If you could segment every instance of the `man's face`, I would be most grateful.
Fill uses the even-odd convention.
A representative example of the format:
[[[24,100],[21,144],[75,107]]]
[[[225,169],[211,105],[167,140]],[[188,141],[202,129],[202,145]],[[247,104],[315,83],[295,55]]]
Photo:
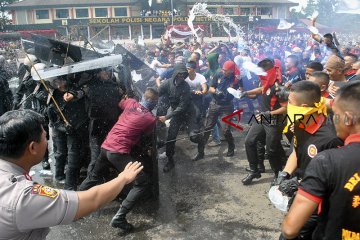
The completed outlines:
[[[225,77],[227,77],[231,75],[232,73],[233,75],[233,71],[231,70],[222,69],[222,71]]]
[[[324,43],[328,46],[331,46],[332,45],[332,41],[330,39],[325,37],[324,39]]]
[[[345,140],[350,134],[347,124],[347,120],[345,116],[345,112],[341,109],[341,105],[339,101],[336,98],[332,107],[332,111],[334,112],[333,120],[335,127],[337,135],[337,136],[343,140]]]
[[[177,85],[184,81],[188,75],[187,73],[178,73],[175,78],[175,82]]]
[[[306,80],[309,80],[310,75],[315,71],[314,69],[310,68],[306,68],[305,77],[306,75]]]
[[[295,106],[301,106],[301,102],[299,101],[299,97],[297,93],[294,92],[290,92],[289,95],[288,99],[288,103]]]
[[[350,69],[352,68],[352,64],[356,62],[357,61],[353,58],[349,56],[345,56],[344,58],[345,62],[345,69]]]
[[[292,59],[288,58],[286,58],[285,65],[286,70],[288,70],[288,72],[291,68],[295,67],[295,64],[294,64]]]
[[[108,71],[102,70],[102,72],[101,70],[99,74],[100,80],[105,81],[110,79],[110,73]]]
[[[190,76],[191,75],[195,73],[195,69],[194,69],[190,67],[188,68],[187,69],[187,70]]]
[[[337,81],[343,78],[343,74],[344,76],[343,71],[340,70],[336,68],[326,67],[325,70],[325,72],[329,74],[331,80],[336,81]]]
[[[198,61],[197,56],[195,53],[192,53],[190,57],[190,60],[193,61],[197,62]]]

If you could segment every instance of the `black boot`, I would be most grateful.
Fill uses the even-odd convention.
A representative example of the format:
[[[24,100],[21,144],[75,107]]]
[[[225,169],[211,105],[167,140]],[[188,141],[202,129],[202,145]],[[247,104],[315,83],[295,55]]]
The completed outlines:
[[[115,215],[112,219],[110,223],[110,226],[121,229],[124,232],[122,233],[127,233],[131,232],[134,228],[134,227],[132,224],[128,223],[126,219],[126,214],[130,211],[122,206],[121,206],[117,213]]]
[[[203,159],[204,159],[204,152],[200,153],[201,152],[197,153],[197,155],[191,160],[193,161],[197,161]]]
[[[226,133],[225,136],[228,143],[228,151],[226,155],[227,157],[231,157],[234,156],[235,145],[234,142],[233,135],[232,137],[231,133]]]
[[[258,165],[258,169],[260,173],[265,173],[264,159],[259,159]]]
[[[248,185],[251,184],[253,179],[256,179],[261,178],[261,174],[258,169],[257,166],[250,166],[249,173],[243,180],[242,178],[242,182],[244,185]]]
[[[175,164],[174,166],[174,161],[172,157],[170,158],[168,158],[168,160],[163,169],[163,172],[166,173],[170,171],[170,170],[174,168]]]

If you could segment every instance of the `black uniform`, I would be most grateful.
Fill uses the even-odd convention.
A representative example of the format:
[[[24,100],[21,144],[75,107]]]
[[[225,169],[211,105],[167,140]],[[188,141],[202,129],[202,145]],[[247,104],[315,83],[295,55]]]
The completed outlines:
[[[251,183],[252,179],[261,177],[258,168],[259,160],[257,152],[257,144],[260,139],[266,139],[266,149],[270,165],[276,176],[278,172],[282,170],[282,160],[285,159],[285,153],[281,145],[282,132],[286,122],[285,115],[281,115],[271,116],[268,112],[278,109],[285,103],[281,103],[276,95],[276,87],[274,84],[262,94],[262,113],[262,121],[258,123],[255,119],[251,119],[252,124],[245,139],[245,147],[250,169],[250,173],[247,177],[243,179],[243,183],[246,185]]]
[[[177,64],[174,68],[174,72],[172,78],[165,81],[160,85],[159,90],[159,96],[167,95],[169,99],[170,105],[172,110],[167,116],[166,114],[166,119],[170,119],[170,126],[168,130],[168,134],[166,146],[166,154],[169,162],[173,163],[173,156],[175,153],[175,140],[178,134],[181,125],[185,124],[189,127],[190,135],[190,140],[198,144],[198,150],[203,152],[204,146],[203,148],[202,138],[199,134],[200,130],[200,126],[196,123],[195,110],[191,103],[191,96],[190,87],[185,80],[178,84],[175,83],[175,79],[178,74],[188,74],[187,70],[184,64]]]
[[[53,130],[53,139],[56,145],[55,159],[56,163],[55,177],[58,181],[64,179],[64,170],[66,162],[69,164],[66,172],[65,185],[65,189],[70,190],[77,190],[77,183],[82,162],[85,153],[84,150],[88,144],[88,118],[85,106],[85,98],[76,99],[66,103],[63,98],[64,92],[60,92],[59,90],[54,90],[53,95],[58,104],[71,126],[66,126],[58,111],[55,107],[54,103],[49,104],[48,114]]]
[[[89,130],[89,137],[90,143],[91,159],[90,163],[88,167],[88,172],[90,172],[94,166],[96,160],[100,153],[100,147],[106,136],[116,122],[118,118],[120,113],[118,105],[121,99],[121,92],[120,88],[117,83],[111,80],[103,81],[96,77],[90,81],[84,89],[87,97],[87,101],[88,115],[90,119]]]
[[[11,109],[12,108],[13,96],[11,91],[9,87],[8,80],[10,79],[10,75],[4,70],[0,70],[0,116]]]
[[[204,131],[204,143],[206,144],[209,138],[211,131],[214,127],[219,117],[228,115],[232,113],[234,109],[233,102],[233,96],[227,90],[229,87],[237,89],[238,87],[238,81],[233,73],[226,77],[223,73],[219,71],[214,76],[209,86],[216,89],[216,93],[211,94],[212,96],[212,100],[209,107],[208,114]],[[230,129],[230,125],[225,125],[222,129],[224,132],[224,136],[228,143],[228,152],[227,156],[233,156],[235,148],[234,140]]]
[[[313,239],[357,239],[360,235],[360,165],[359,157],[360,153],[360,134],[355,134],[349,136],[345,141],[345,146],[341,148],[326,150],[315,156],[308,166],[303,179],[300,184],[298,193],[309,199],[318,203],[320,206],[319,222],[314,234]]]
[[[343,145],[343,141],[337,137],[335,129],[331,122],[327,122],[323,116],[320,116],[313,125],[307,126],[306,128],[302,128],[298,126],[295,127],[294,132],[294,148],[296,153],[297,161],[297,169],[294,174],[299,181],[303,178],[306,168],[315,156],[318,153],[328,149],[337,148]],[[301,230],[299,235],[297,239],[306,239],[311,240],[313,232],[317,225],[318,220],[318,216],[316,211],[307,222]],[[285,239],[281,235],[280,240]],[[280,189],[282,189],[282,184],[280,184]],[[294,195],[292,198],[296,197]]]
[[[23,98],[24,97],[28,99],[23,103],[23,104],[23,108],[26,109],[31,109],[32,107],[32,101],[31,97],[28,96],[33,93],[36,87],[37,83],[37,82],[33,80],[30,74],[30,68],[27,66],[23,64],[24,65],[20,66],[18,75],[19,79],[19,85],[16,90],[14,98],[14,108],[17,109],[21,107],[22,107],[22,106],[19,105]]]

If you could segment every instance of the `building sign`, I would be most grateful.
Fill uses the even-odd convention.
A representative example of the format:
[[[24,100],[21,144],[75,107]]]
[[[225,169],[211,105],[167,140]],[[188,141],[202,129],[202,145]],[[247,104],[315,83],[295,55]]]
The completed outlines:
[[[97,18],[89,19],[89,25],[108,24],[122,24],[137,23],[141,24],[152,23],[163,23],[167,22],[170,23],[172,19],[171,17],[121,17],[117,18]],[[197,16],[194,21],[199,23],[210,22],[212,21],[211,18],[203,16]],[[188,18],[189,17],[179,16],[173,18],[173,22],[176,23],[182,23],[187,22]]]

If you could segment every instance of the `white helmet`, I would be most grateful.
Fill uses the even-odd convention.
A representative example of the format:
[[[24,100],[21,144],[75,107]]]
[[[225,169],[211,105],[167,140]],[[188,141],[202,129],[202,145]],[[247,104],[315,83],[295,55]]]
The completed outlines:
[[[35,55],[28,54],[28,58],[27,56],[24,60],[24,65],[29,66],[27,67],[32,67],[32,65],[36,63],[37,59]]]
[[[44,70],[46,68],[46,64],[42,63],[36,63],[31,69],[31,76],[34,76],[38,74],[37,71]]]

